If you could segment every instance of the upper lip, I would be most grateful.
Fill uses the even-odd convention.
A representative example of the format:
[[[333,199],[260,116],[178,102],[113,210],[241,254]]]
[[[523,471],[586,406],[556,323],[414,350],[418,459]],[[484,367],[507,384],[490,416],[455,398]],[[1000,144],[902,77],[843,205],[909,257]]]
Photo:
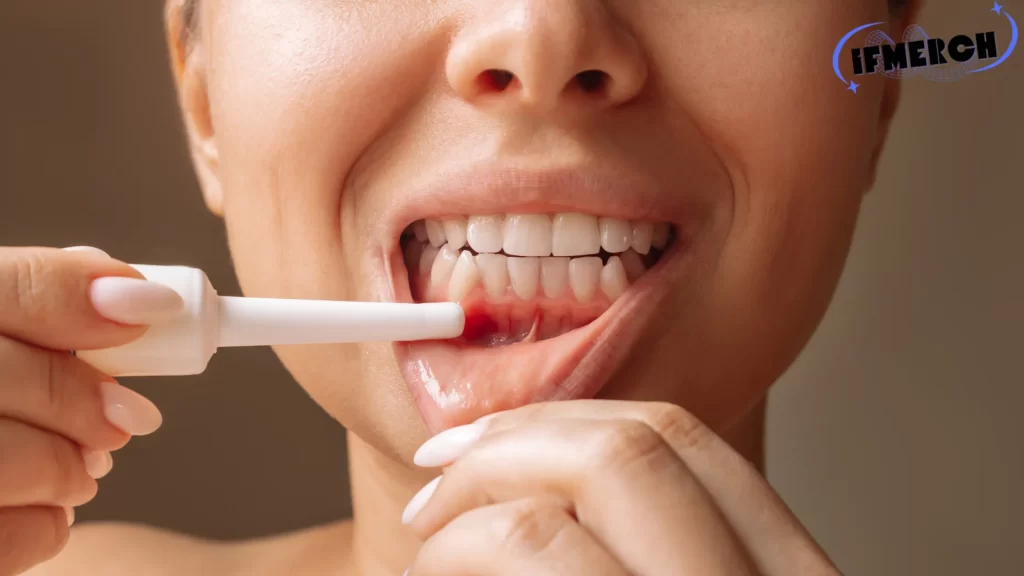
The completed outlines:
[[[388,208],[377,236],[389,250],[399,251],[398,239],[405,228],[416,220],[478,214],[580,212],[623,219],[673,223],[679,228],[694,212],[688,195],[665,189],[667,184],[645,173],[615,167],[612,162],[593,166],[565,166],[540,168],[507,162],[500,166],[481,164],[462,171],[433,173],[427,181],[414,185]]]

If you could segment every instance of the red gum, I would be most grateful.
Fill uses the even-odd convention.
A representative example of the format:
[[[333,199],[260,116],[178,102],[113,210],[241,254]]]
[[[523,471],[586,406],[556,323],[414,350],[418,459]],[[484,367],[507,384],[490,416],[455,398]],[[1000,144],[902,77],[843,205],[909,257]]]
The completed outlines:
[[[470,341],[479,340],[492,335],[498,331],[498,325],[497,321],[487,314],[475,313],[468,310],[463,306],[466,318],[462,338]]]
[[[500,331],[500,325],[509,321],[530,321],[539,317],[557,317],[565,319],[576,327],[584,325],[594,320],[613,304],[599,290],[593,299],[585,304],[575,300],[568,285],[565,292],[560,298],[552,299],[540,294],[532,300],[524,300],[518,297],[510,287],[501,298],[495,298],[488,295],[482,285],[477,285],[460,302],[466,312],[467,327],[476,322],[476,329],[480,330],[487,324],[481,318],[487,318],[493,326],[492,333]],[[412,291],[414,302],[447,302],[448,286],[430,286],[425,297],[419,288],[420,284],[429,282],[429,277],[420,275],[418,279],[413,282]],[[469,335],[464,334],[465,339],[471,339]]]
[[[460,303],[466,313],[466,326],[462,338],[452,343],[478,345],[495,336],[512,336],[512,342],[543,340],[588,324],[600,316],[612,303],[600,290],[590,302],[583,304],[576,300],[568,286],[560,297],[553,299],[540,294],[530,300],[523,300],[509,287],[503,297],[495,298],[487,294],[482,285],[476,285]],[[411,293],[415,302],[447,302],[448,285],[426,287],[426,295],[422,286],[429,284],[429,274],[416,274],[411,284]]]

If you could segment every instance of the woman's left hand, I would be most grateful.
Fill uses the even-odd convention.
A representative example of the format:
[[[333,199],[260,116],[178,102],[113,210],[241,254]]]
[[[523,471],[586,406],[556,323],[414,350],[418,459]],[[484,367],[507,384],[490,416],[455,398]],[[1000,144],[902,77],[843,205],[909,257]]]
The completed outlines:
[[[594,400],[531,405],[441,433],[423,445],[415,455],[418,466],[444,467],[444,473],[412,499],[403,518],[425,542],[408,574],[418,576],[585,574],[599,576],[738,576],[836,575],[840,573],[757,470],[689,412],[671,404]]]

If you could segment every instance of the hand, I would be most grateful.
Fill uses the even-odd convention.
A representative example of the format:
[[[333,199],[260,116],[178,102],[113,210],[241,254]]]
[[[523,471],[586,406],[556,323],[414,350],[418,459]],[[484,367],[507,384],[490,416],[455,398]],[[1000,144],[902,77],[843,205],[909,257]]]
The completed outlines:
[[[173,290],[145,281],[137,271],[95,249],[67,250],[0,247],[0,575],[18,574],[56,555],[67,541],[74,507],[90,501],[97,492],[96,479],[105,475],[113,465],[110,452],[126,444],[131,435],[152,433],[161,423],[160,413],[152,403],[74,357],[69,350],[98,349],[126,344],[144,334],[147,324],[180,312],[182,301]]]
[[[418,466],[445,467],[444,473],[412,499],[403,518],[425,542],[408,574],[412,576],[506,575],[711,576],[758,576],[839,575],[836,568],[754,467],[693,416],[672,404],[586,400],[534,405],[489,417],[470,425],[448,430],[425,443],[415,455]]]

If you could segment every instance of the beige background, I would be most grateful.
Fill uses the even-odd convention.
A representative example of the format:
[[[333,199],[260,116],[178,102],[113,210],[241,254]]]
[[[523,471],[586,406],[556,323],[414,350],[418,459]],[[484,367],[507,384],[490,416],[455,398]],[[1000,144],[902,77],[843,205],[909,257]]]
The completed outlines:
[[[868,200],[846,276],[829,315],[805,354],[773,392],[769,422],[769,478],[848,574],[909,575],[1018,574],[1024,499],[1021,495],[1024,389],[1021,347],[1024,342],[1024,192],[1019,180],[1024,129],[1024,54],[1017,54],[999,69],[956,84],[906,81],[906,96],[876,188]],[[188,263],[206,269],[222,293],[237,294],[220,222],[204,211],[184,150],[162,42],[160,4],[157,0],[0,0],[0,245],[97,245],[132,263]],[[144,522],[223,539],[258,536],[348,515],[343,431],[319,410],[265,350],[220,352],[205,376],[188,379],[150,379],[130,382],[161,406],[167,423],[157,435],[136,440],[121,452],[96,501],[78,511],[81,520],[115,519]],[[944,38],[996,22],[984,2],[933,2],[923,20],[927,30]],[[1024,8],[1005,3],[1024,21]],[[1000,38],[1007,37],[1005,21],[998,21]]]

